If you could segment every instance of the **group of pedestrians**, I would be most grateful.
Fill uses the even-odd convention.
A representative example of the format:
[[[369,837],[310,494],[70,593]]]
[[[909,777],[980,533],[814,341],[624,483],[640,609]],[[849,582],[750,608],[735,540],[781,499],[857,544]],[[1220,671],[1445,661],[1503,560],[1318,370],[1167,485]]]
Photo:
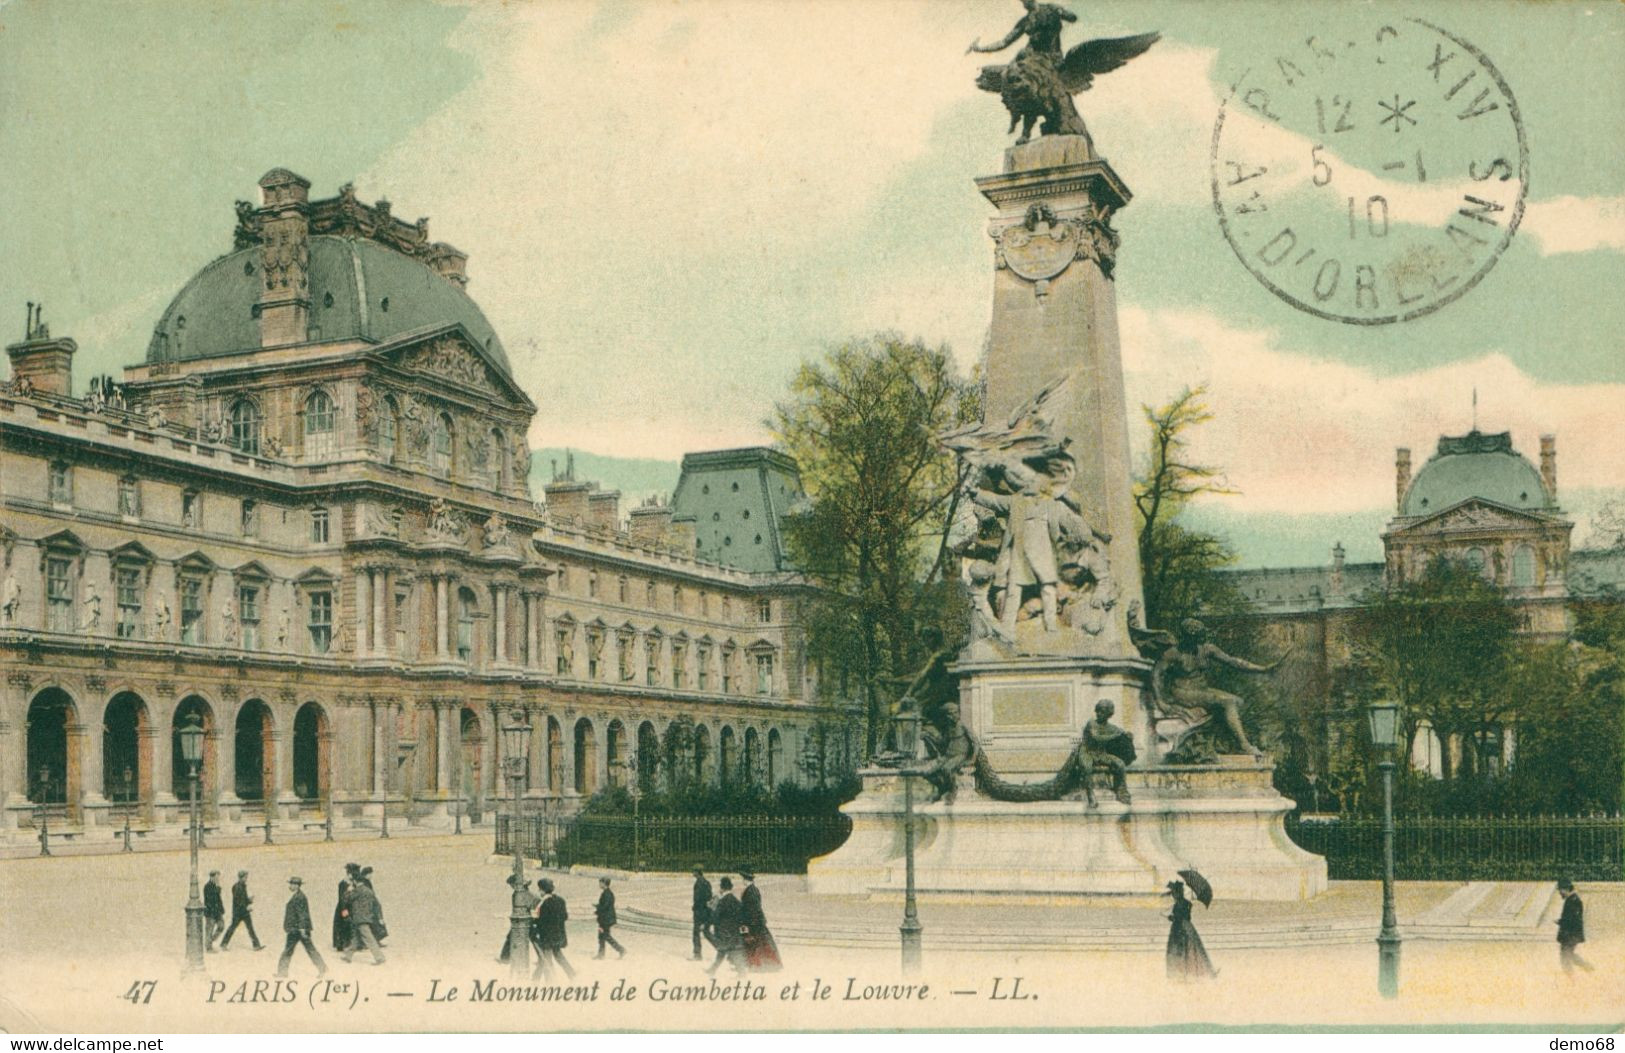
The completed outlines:
[[[374,964],[383,964],[382,943],[387,936],[381,909],[372,882],[372,868],[347,863],[346,876],[340,883],[333,919],[333,945],[349,963],[355,951],[364,947],[371,953]],[[218,951],[226,951],[239,926],[246,930],[256,952],[266,947],[255,931],[253,919],[254,899],[248,888],[249,871],[241,869],[231,890],[231,920],[228,928],[219,870],[211,870],[203,891],[207,953],[216,953],[215,939],[220,939]],[[278,963],[277,976],[285,976],[294,951],[302,945],[321,976],[328,968],[311,938],[314,928],[309,903],[299,875],[288,878],[289,895],[284,911],[285,944]]]
[[[543,878],[537,884],[540,897],[530,892],[530,880],[510,875],[507,881],[513,891],[514,905],[530,918],[526,935],[538,958],[532,978],[550,977],[556,964],[567,977],[573,978],[576,972],[562,953],[568,942],[567,924],[568,914],[567,904],[551,879]],[[596,912],[599,926],[599,952],[595,957],[602,958],[605,943],[614,947],[619,955],[624,957],[624,950],[609,931],[617,922],[609,878],[600,878],[601,895]],[[505,936],[497,961],[505,964],[510,961],[512,946]]]
[[[725,961],[738,973],[749,971],[775,971],[783,967],[777,945],[767,924],[760,891],[755,884],[755,873],[748,868],[737,871],[744,886],[743,891],[736,895],[732,876],[720,876],[716,896],[702,868],[695,866],[692,893],[692,960],[703,960],[701,940],[708,941],[715,951],[715,957],[706,971],[713,975]]]

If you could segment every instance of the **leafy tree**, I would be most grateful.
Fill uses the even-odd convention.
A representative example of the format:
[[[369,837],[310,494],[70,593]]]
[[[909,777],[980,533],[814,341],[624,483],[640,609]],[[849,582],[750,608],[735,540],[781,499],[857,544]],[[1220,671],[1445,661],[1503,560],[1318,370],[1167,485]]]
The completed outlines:
[[[1364,694],[1384,693],[1402,706],[1404,741],[1410,742],[1418,723],[1425,720],[1444,742],[1459,734],[1464,742],[1476,742],[1505,725],[1517,705],[1503,686],[1512,656],[1516,616],[1500,590],[1467,564],[1448,559],[1436,559],[1420,577],[1369,595],[1357,618],[1356,630],[1366,671],[1359,679]],[[1446,782],[1458,775],[1446,750],[1441,771]],[[1471,749],[1462,751],[1463,765],[1476,767]]]
[[[958,480],[955,459],[936,442],[939,433],[977,418],[977,388],[959,376],[947,347],[933,349],[888,333],[836,345],[820,361],[804,363],[792,379],[788,397],[777,405],[770,425],[782,447],[799,462],[810,505],[786,520],[786,541],[794,559],[822,588],[808,619],[809,655],[824,665],[826,684],[864,700],[866,757],[874,754],[885,719],[878,681],[902,673],[916,649],[917,627],[941,622],[956,605],[940,585],[946,563],[941,546]]]
[[[1146,626],[1173,629],[1182,619],[1197,612],[1224,613],[1242,611],[1247,605],[1217,571],[1235,561],[1234,552],[1223,538],[1189,528],[1178,521],[1179,515],[1198,494],[1235,494],[1225,483],[1219,468],[1194,463],[1189,453],[1190,432],[1214,418],[1206,403],[1206,387],[1187,388],[1161,407],[1141,406],[1150,430],[1150,451],[1145,471],[1135,480],[1134,497],[1138,521],[1138,535]]]

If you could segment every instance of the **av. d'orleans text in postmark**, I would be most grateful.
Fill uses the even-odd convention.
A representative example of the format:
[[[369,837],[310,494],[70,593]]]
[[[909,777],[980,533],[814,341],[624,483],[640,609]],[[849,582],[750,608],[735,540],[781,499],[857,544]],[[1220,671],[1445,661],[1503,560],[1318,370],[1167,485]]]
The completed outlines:
[[[1310,36],[1299,49],[1273,55],[1241,76],[1217,115],[1211,151],[1212,193],[1221,228],[1238,258],[1265,287],[1300,310],[1327,319],[1366,326],[1405,321],[1434,311],[1465,294],[1489,272],[1511,241],[1523,213],[1529,158],[1524,128],[1510,87],[1489,59],[1469,42],[1439,26],[1414,18],[1379,24],[1363,35]]]

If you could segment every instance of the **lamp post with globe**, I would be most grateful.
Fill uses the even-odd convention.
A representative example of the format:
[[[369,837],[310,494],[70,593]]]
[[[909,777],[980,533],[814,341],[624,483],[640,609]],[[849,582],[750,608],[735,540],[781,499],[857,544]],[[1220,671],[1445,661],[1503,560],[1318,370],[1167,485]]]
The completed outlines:
[[[189,831],[190,865],[190,883],[188,900],[185,909],[186,965],[187,971],[201,971],[204,967],[204,907],[201,901],[198,870],[198,855],[201,836],[198,801],[204,730],[195,713],[186,725],[179,729],[178,734],[182,759],[188,769],[190,826]]]
[[[1392,702],[1374,702],[1367,707],[1368,724],[1372,742],[1379,752],[1378,766],[1383,775],[1384,801],[1382,835],[1384,863],[1382,921],[1377,941],[1379,949],[1379,993],[1386,998],[1394,998],[1398,996],[1401,940],[1397,925],[1394,902],[1394,852],[1393,785],[1396,749],[1399,737],[1399,706]]]
[[[525,977],[529,970],[529,950],[530,898],[525,886],[521,822],[522,816],[522,790],[529,739],[532,731],[530,724],[515,719],[502,729],[506,767],[511,789],[512,814],[510,820],[510,838],[513,854],[512,899],[509,940],[509,961],[511,974],[516,977]]]
[[[918,973],[922,963],[922,927],[917,912],[915,873],[915,837],[912,781],[920,737],[920,714],[907,699],[894,718],[895,744],[902,761],[898,771],[903,785],[904,803],[905,900],[903,921],[900,927],[901,967],[906,974]]]

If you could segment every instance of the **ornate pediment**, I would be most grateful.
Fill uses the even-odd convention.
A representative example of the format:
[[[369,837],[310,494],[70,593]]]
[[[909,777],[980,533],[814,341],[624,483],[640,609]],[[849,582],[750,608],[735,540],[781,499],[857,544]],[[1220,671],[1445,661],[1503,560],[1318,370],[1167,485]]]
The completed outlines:
[[[484,357],[466,341],[457,336],[449,335],[435,338],[405,350],[397,361],[404,368],[429,375],[491,394],[503,393],[504,385],[500,384]]]
[[[1483,531],[1514,531],[1546,526],[1552,521],[1547,517],[1510,508],[1480,499],[1471,499],[1394,532],[1405,535],[1437,535]]]

